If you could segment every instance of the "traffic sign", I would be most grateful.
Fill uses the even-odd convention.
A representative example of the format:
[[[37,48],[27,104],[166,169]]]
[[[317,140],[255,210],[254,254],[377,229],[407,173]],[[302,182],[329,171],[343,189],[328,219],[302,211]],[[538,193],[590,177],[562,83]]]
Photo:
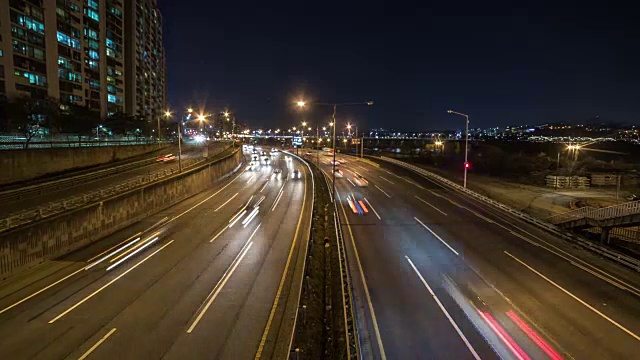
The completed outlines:
[[[301,147],[302,143],[302,137],[293,137],[293,145],[300,145]]]

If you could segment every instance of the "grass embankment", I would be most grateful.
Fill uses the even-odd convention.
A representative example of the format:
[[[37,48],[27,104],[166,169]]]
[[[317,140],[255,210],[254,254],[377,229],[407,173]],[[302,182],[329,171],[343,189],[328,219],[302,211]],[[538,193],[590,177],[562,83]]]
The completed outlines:
[[[322,173],[315,165],[311,164],[315,182],[315,200],[314,204],[311,237],[309,244],[299,314],[293,348],[297,350],[297,358],[294,354],[293,359],[343,359],[347,358],[340,273],[339,260],[335,227],[333,218],[334,214],[334,208],[330,200],[330,191]]]

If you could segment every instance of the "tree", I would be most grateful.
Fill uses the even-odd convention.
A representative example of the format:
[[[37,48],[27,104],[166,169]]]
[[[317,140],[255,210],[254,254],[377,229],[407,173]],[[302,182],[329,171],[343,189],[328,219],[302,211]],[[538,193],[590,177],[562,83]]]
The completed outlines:
[[[60,122],[65,132],[69,132],[81,134],[91,134],[94,128],[96,128],[100,123],[100,113],[85,106],[70,104],[72,105],[65,106],[65,110],[61,111]]]

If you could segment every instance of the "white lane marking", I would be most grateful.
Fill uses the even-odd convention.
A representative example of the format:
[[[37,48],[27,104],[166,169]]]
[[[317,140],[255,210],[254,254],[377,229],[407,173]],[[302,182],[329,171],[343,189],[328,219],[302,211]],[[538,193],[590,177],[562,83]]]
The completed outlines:
[[[79,360],[83,360],[86,358],[97,348],[109,337],[117,330],[116,328],[112,328],[109,332],[100,339],[89,349],[81,356],[77,359]]]
[[[422,186],[410,180],[403,177],[400,178],[411,184],[423,190],[425,190],[427,189]]]
[[[487,222],[492,223],[496,223],[493,220],[489,219],[488,218],[483,216],[476,212],[471,210],[468,211],[470,211],[475,215],[480,218],[486,221]]]
[[[517,237],[526,241],[532,245],[539,247],[567,261],[571,264],[585,271],[614,286],[619,287],[621,284],[625,290],[637,296],[640,296],[640,289],[631,285],[602,269],[585,261],[578,257],[571,254],[535,235],[527,231],[516,225],[510,223],[509,225],[538,240],[540,243],[537,242],[515,232],[503,225],[497,222],[493,223]],[[450,201],[448,198],[438,194],[431,190],[428,190],[434,195]],[[427,180],[444,189],[444,186],[427,178]],[[485,208],[484,210],[495,216],[500,216]],[[586,271],[587,267],[592,269],[592,271]],[[576,265],[581,262],[582,267]],[[474,205],[480,206],[479,204],[473,203]],[[599,277],[596,273],[600,273]]]
[[[115,278],[75,304],[71,307],[48,322],[50,324],[51,324],[58,320],[82,304],[115,282],[140,265],[175,241],[173,239],[166,244],[161,247],[140,261]]]
[[[374,185],[374,186],[389,198],[391,198],[391,195],[390,195],[382,189],[376,185]]]
[[[597,314],[607,321],[637,340],[640,341],[640,337],[634,333],[601,312],[587,303],[576,296],[553,281],[524,262],[508,252],[504,250],[504,253],[524,266],[534,273],[548,282],[586,307],[593,312]]]
[[[80,268],[80,269],[51,284],[29,295],[15,303],[1,310],[0,313],[1,314],[26,301],[32,298],[54,286],[62,282],[84,270],[84,268]]]
[[[446,216],[447,216],[447,214],[430,203],[423,199],[417,196],[414,197],[426,204],[434,209],[439,212]]]
[[[247,184],[249,184],[256,176],[254,173],[247,181]]]
[[[239,193],[237,193],[234,195],[221,205],[213,211],[216,212],[219,210],[235,198]]]
[[[382,341],[378,325],[369,290],[367,285],[362,266],[353,235],[343,203],[339,201],[342,211],[344,220],[346,224],[349,231],[351,241],[359,271],[364,290],[372,320],[373,322],[374,330],[379,350],[382,360],[386,360],[386,355]]]
[[[379,169],[393,176],[400,178],[402,178],[402,177],[398,175],[384,169]]]
[[[259,207],[256,207],[245,219],[242,223],[243,227],[246,228],[253,219],[259,212]]]
[[[175,220],[194,209],[215,196],[218,194],[230,185],[244,173],[242,173],[237,176],[231,181],[213,194],[193,206],[180,214],[174,217],[166,223],[169,223]]]
[[[230,220],[230,224],[229,224],[228,228],[230,228],[241,218],[247,213],[247,210],[243,210],[235,216]]]
[[[242,260],[253,244],[253,242],[248,242],[245,246],[243,250],[239,255],[239,257],[235,259],[231,266],[226,270],[222,277],[215,286],[212,291],[209,295],[209,299],[192,324],[187,331],[187,333],[192,333],[193,329],[195,328],[218,295],[227,282]]]
[[[348,178],[346,179],[350,182],[348,183],[352,183],[350,184],[355,187],[356,185]]]
[[[124,257],[115,263],[109,266],[106,270],[109,271],[136,254],[149,246],[155,242],[160,238],[156,236],[156,237],[139,248],[128,255]]]
[[[261,189],[260,192],[262,192],[266,187],[269,183],[269,181],[266,181],[264,185]]]
[[[395,183],[382,176],[379,177],[393,185],[395,185]]]
[[[381,218],[375,209],[371,204],[365,197],[364,199],[369,206],[372,210],[378,219],[381,220]]]
[[[210,241],[210,243],[216,240],[227,228],[228,227],[224,227],[221,231],[216,234]]]
[[[254,359],[261,359],[263,352],[275,313],[279,303],[286,277],[291,261],[297,241],[298,236],[303,217],[307,196],[307,175],[304,178],[303,200],[299,218],[291,245],[282,275],[266,324]],[[312,179],[313,177],[313,173],[311,173]]]
[[[281,188],[281,189],[278,194],[271,208],[271,211],[274,211],[280,200],[283,195],[284,189],[285,188]]]
[[[140,241],[141,237],[139,237],[128,243],[116,250],[106,255],[100,259],[88,265],[84,268],[84,270],[88,270],[107,259],[117,254],[126,249],[132,245]]]
[[[450,201],[450,200],[442,195],[441,195],[437,193],[432,190],[428,190],[429,192],[435,196],[442,198],[448,201]]]
[[[454,249],[446,242],[421,221],[418,218],[414,217],[414,219],[418,222],[427,230],[440,241],[455,254],[459,256],[459,253]]]
[[[431,295],[456,331],[459,336],[463,341],[468,349],[474,357],[475,359],[480,360],[479,356],[463,333],[455,322],[450,315],[426,281],[409,257],[405,255],[406,259],[430,294]]]
[[[572,261],[570,261],[571,264],[601,279],[602,280],[606,281],[622,290],[629,290],[621,284],[612,280],[606,278],[602,275],[594,271],[583,266]]]
[[[128,238],[104,251],[97,255],[86,261],[88,263],[90,263],[97,258],[101,257],[103,255],[108,253],[113,250],[137,237],[141,236],[141,235],[149,230],[155,226],[155,225],[142,232],[139,232],[133,235]],[[161,221],[166,221],[167,217],[166,217]],[[139,238],[134,240],[138,242]]]

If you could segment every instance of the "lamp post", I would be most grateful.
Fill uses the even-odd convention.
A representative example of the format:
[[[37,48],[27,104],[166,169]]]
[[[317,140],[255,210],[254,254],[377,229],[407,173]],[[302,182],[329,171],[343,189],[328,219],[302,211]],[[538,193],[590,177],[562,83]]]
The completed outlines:
[[[336,103],[311,103],[312,105],[329,106],[333,106],[332,123],[329,125],[333,127],[333,151],[332,174],[332,201],[335,201],[335,196],[336,192],[335,185],[335,177],[336,147],[336,129],[337,125],[336,120],[336,112],[338,106],[363,105],[373,106],[373,101],[367,101],[365,102]],[[308,104],[302,100],[297,102],[298,107],[303,107]]]
[[[451,110],[446,111],[451,114],[455,114],[458,115],[465,117],[466,121],[465,138],[465,151],[464,172],[463,186],[466,190],[467,180],[467,173],[469,164],[468,163],[468,138],[469,116],[465,114]]]

